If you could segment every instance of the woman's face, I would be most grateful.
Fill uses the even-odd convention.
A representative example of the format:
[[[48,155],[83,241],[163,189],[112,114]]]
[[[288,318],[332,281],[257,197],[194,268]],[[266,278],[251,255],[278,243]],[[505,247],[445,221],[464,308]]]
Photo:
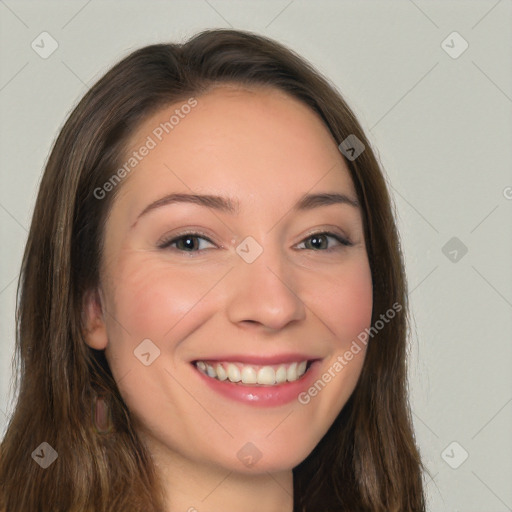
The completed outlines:
[[[140,432],[154,448],[176,458],[242,472],[287,471],[301,462],[322,438],[354,390],[365,358],[365,346],[359,342],[357,353],[353,343],[370,324],[372,309],[372,284],[360,210],[351,177],[333,138],[316,114],[296,100],[274,89],[246,90],[223,85],[198,98],[195,107],[182,109],[185,101],[159,111],[144,123],[133,137],[126,161],[137,151],[137,162],[122,183],[106,223],[101,285],[102,313],[88,336],[89,345],[104,350],[116,382]],[[180,121],[165,124],[178,109]]]

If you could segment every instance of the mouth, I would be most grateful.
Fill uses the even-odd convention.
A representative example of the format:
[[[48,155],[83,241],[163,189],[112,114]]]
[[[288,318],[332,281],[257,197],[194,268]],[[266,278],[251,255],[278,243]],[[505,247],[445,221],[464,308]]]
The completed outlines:
[[[317,357],[300,353],[282,353],[270,355],[239,354],[212,356],[190,361],[193,372],[198,378],[197,382],[200,386],[204,385],[217,396],[253,407],[263,407],[267,408],[284,406],[297,400],[299,396],[315,382],[323,368],[323,357]]]
[[[300,359],[294,361],[263,365],[249,364],[237,361],[225,361],[203,360],[192,361],[192,363],[199,372],[212,379],[222,382],[230,383],[241,386],[262,387],[276,387],[301,380],[308,372],[315,360]]]

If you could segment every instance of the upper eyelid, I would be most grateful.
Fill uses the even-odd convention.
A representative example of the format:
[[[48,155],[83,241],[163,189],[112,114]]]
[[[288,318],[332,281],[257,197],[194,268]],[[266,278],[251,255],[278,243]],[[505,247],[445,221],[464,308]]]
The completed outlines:
[[[173,234],[168,237],[164,236],[156,245],[160,248],[164,248],[175,243],[179,240],[188,236],[197,238],[201,238],[212,244],[217,245],[207,234],[199,231],[189,230],[182,233]]]
[[[354,244],[350,238],[346,235],[337,233],[333,231],[327,230],[322,230],[318,231],[315,231],[303,237],[299,244],[301,244],[312,237],[318,235],[323,235],[329,238],[334,238],[343,246],[353,246]]]

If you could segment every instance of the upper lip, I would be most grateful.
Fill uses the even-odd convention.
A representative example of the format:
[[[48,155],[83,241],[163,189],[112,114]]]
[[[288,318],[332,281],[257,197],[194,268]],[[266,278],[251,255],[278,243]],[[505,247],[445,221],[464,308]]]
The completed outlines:
[[[193,362],[202,361],[233,362],[237,362],[245,364],[261,365],[261,366],[304,361],[311,361],[321,359],[320,357],[305,354],[295,353],[285,353],[269,356],[241,354],[219,356],[214,356],[194,359]]]

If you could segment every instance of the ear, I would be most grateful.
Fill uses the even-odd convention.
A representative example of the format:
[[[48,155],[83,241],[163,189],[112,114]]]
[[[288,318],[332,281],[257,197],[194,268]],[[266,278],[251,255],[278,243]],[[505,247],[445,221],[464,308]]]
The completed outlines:
[[[107,347],[108,339],[106,325],[103,311],[101,290],[96,289],[87,291],[85,295],[84,294],[82,313],[83,334],[87,345],[96,350],[103,350]]]

